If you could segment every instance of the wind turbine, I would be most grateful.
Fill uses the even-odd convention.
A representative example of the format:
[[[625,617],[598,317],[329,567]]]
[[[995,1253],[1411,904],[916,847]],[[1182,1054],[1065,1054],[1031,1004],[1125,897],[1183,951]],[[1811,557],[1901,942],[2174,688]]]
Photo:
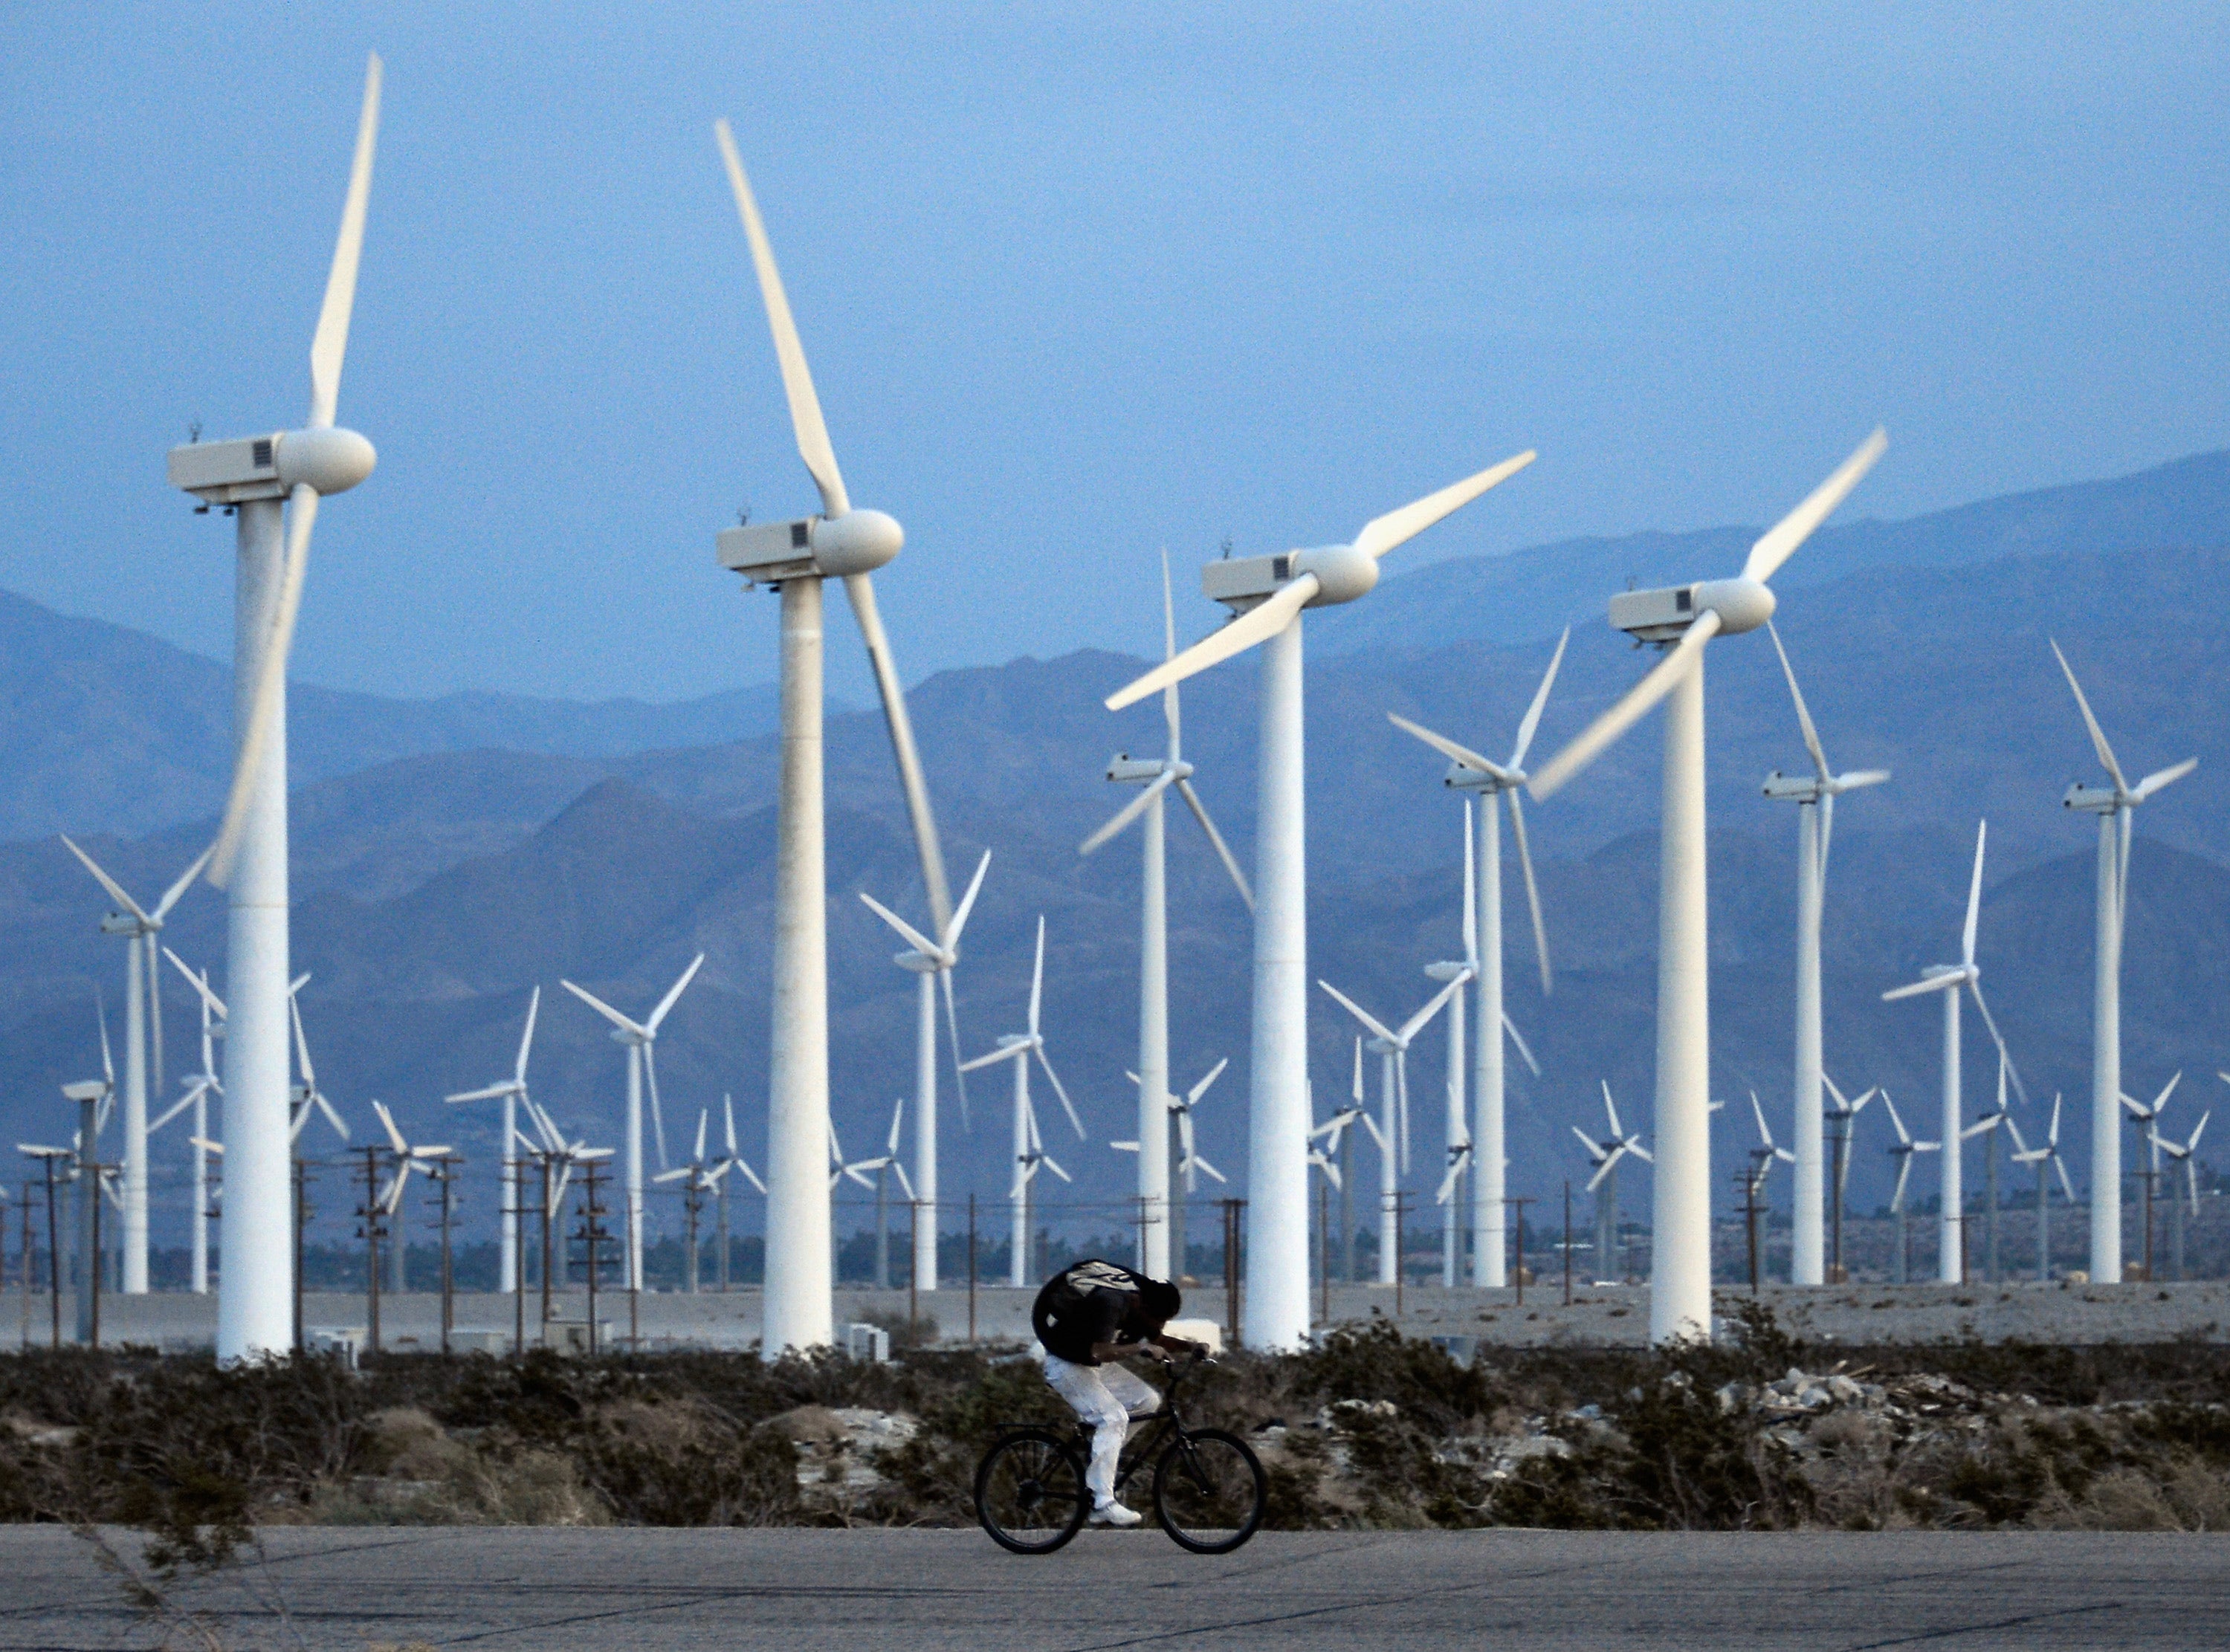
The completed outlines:
[[[406,1141],[388,1109],[377,1098],[371,1102],[389,1139],[395,1176],[380,1199],[381,1210],[391,1219],[397,1212],[410,1174],[432,1175],[431,1161],[440,1160],[454,1151],[449,1146],[413,1146]],[[407,1289],[407,1244],[398,1236],[392,1250],[390,1288],[399,1295]]]
[[[1737,578],[1614,595],[1608,605],[1611,626],[1668,651],[1654,667],[1528,782],[1536,800],[1550,796],[1655,705],[1670,698],[1665,724],[1656,1077],[1654,1127],[1661,1160],[1653,1177],[1654,1211],[1650,1336],[1654,1343],[1709,1339],[1711,1321],[1710,1041],[1705,810],[1703,656],[1711,638],[1756,629],[1771,617],[1776,603],[1768,581],[1872,468],[1887,443],[1879,428],[1808,498],[1754,543]]]
[[[290,1091],[290,1114],[287,1139],[290,1151],[313,1115],[320,1113],[345,1144],[350,1140],[349,1129],[328,1098],[319,1089],[304,1031],[297,995],[310,978],[306,973],[290,986],[288,1004],[299,1077]]]
[[[691,1296],[699,1293],[699,1250],[698,1225],[703,1193],[713,1185],[713,1177],[706,1158],[709,1110],[700,1107],[699,1124],[690,1157],[684,1164],[661,1173],[652,1180],[658,1184],[683,1180],[686,1223],[683,1289]]]
[[[2128,1111],[2131,1126],[2142,1131],[2149,1149],[2143,1207],[2145,1231],[2144,1280],[2151,1282],[2152,1210],[2161,1172],[2161,1143],[2156,1123],[2181,1082],[2182,1070],[2174,1074],[2149,1105],[2141,1103],[2124,1091],[2119,1096],[2120,1105]]]
[[[2157,1150],[2181,1162],[2186,1173],[2190,1217],[2195,1220],[2199,1212],[2195,1148],[2211,1115],[2211,1109],[2203,1114],[2187,1141],[2182,1142],[2159,1138],[2156,1128],[2151,1133]],[[2170,1278],[2180,1282],[2185,1276],[2185,1206],[2175,1200],[2172,1190],[2169,1195],[2170,1223]]]
[[[884,1153],[880,1156],[843,1166],[843,1173],[875,1192],[876,1205],[875,1285],[878,1289],[890,1289],[886,1177],[894,1172],[910,1203],[917,1200],[917,1191],[908,1177],[899,1154],[905,1101],[901,1096],[896,1102]]]
[[[1914,1155],[1941,1151],[1941,1142],[1914,1140],[1905,1127],[1889,1093],[1885,1090],[1880,1093],[1898,1140],[1887,1150],[1898,1167],[1890,1208],[1895,1219],[1895,1252],[1893,1278],[1897,1283],[1907,1282],[1909,1257],[1905,1199]]]
[[[122,1294],[140,1295],[148,1290],[148,1060],[151,1035],[155,1090],[163,1089],[163,1032],[156,939],[170,911],[200,875],[215,848],[204,851],[167,890],[151,911],[143,908],[75,842],[64,834],[61,839],[120,909],[102,918],[100,930],[127,941],[122,1163]]]
[[[2000,1258],[1998,1161],[2000,1148],[1999,1129],[2011,1122],[2007,1095],[2008,1062],[2001,1051],[1995,1109],[1960,1130],[1961,1142],[1979,1138],[1983,1141],[1985,1175],[1985,1278],[1988,1283],[1998,1283],[2002,1276]]]
[[[1519,794],[1529,778],[1524,764],[1569,640],[1568,627],[1520,723],[1508,760],[1499,764],[1399,716],[1389,712],[1389,721],[1452,761],[1444,785],[1482,795],[1475,822],[1466,798],[1466,951],[1478,983],[1479,1033],[1473,1050],[1476,1122],[1471,1219],[1475,1282],[1498,1289],[1507,1283],[1504,1244],[1506,1158],[1505,1070],[1501,1042],[1486,1030],[1502,1025],[1516,1037],[1504,1004],[1502,892],[1498,799],[1506,802],[1526,891],[1544,998],[1552,991],[1553,977]],[[1473,853],[1467,845],[1475,823],[1478,878],[1472,879]],[[1520,1042],[1519,1048],[1529,1066],[1539,1071]]]
[[[2031,1149],[2021,1137],[2017,1122],[2008,1116],[2008,1122],[2016,1148],[2012,1162],[2035,1164],[2037,1179],[2038,1278],[2043,1283],[2052,1277],[2047,1163],[2058,1174],[2071,1208],[2076,1202],[2075,1192],[2058,1148],[2062,1097],[2056,1094],[2048,1133],[2043,1146]]]
[[[644,1021],[638,1023],[566,979],[560,985],[611,1023],[611,1037],[628,1050],[627,1137],[623,1171],[628,1289],[642,1289],[642,1237],[644,1169],[642,1156],[641,1100],[647,1078],[660,1167],[665,1168],[666,1153],[655,1070],[654,1047],[661,1025],[703,964],[706,955],[699,953]]]
[[[1653,1157],[1642,1144],[1640,1134],[1625,1132],[1607,1082],[1600,1080],[1610,1134],[1601,1141],[1589,1137],[1576,1125],[1571,1127],[1596,1167],[1585,1189],[1595,1197],[1596,1231],[1595,1243],[1600,1282],[1617,1283],[1624,1277],[1620,1269],[1618,1165],[1628,1154],[1653,1164]]]
[[[1362,1071],[1362,1039],[1355,1040],[1355,1059],[1350,1104],[1310,1131],[1307,1163],[1319,1167],[1340,1196],[1338,1218],[1344,1257],[1343,1282],[1353,1282],[1355,1238],[1350,1201],[1352,1184],[1347,1173],[1344,1147],[1347,1130],[1358,1122],[1372,1128],[1364,1101]]]
[[[1298,1349],[1310,1335],[1306,1136],[1308,1126],[1305,842],[1301,610],[1356,601],[1376,586],[1380,558],[1531,462],[1530,451],[1367,523],[1352,543],[1209,562],[1202,571],[1204,595],[1234,609],[1233,621],[1106,698],[1108,710],[1118,710],[1260,644],[1262,651],[1249,1135],[1249,1225],[1242,1332],[1247,1346],[1267,1349]]]
[[[499,1159],[499,1290],[509,1294],[522,1289],[519,1240],[524,1207],[516,1144],[519,1138],[516,1113],[519,1102],[527,1096],[527,1066],[538,1008],[539,984],[533,987],[512,1077],[481,1088],[446,1096],[445,1102],[454,1104],[499,1098],[503,1102],[501,1148]]]
[[[710,1171],[710,1180],[716,1191],[720,1252],[719,1288],[724,1295],[729,1290],[731,1262],[730,1192],[725,1178],[732,1172],[738,1172],[764,1198],[766,1186],[739,1153],[732,1095],[724,1092],[725,1154]]]
[[[762,1353],[766,1359],[834,1342],[829,1192],[818,1165],[828,1111],[825,846],[822,745],[822,581],[841,577],[873,667],[917,845],[933,935],[947,935],[954,919],[941,848],[898,673],[877,607],[870,575],[899,553],[904,530],[886,513],[852,509],[768,237],[726,121],[714,129],[754,261],[801,455],[819,491],[824,511],[809,518],[728,530],[718,536],[717,561],[751,582],[778,588],[782,602],[782,722],[770,1075],[768,1202]]]
[[[1406,1056],[1415,1038],[1456,994],[1469,976],[1461,974],[1450,980],[1399,1029],[1389,1028],[1329,983],[1319,980],[1318,984],[1372,1034],[1370,1048],[1381,1056],[1382,1124],[1372,1130],[1381,1141],[1381,1184],[1379,1284],[1395,1284],[1401,1241],[1400,1178],[1409,1171],[1409,1126],[1406,1070]]]
[[[1028,1235],[1028,1192],[1039,1160],[1044,1157],[1029,1097],[1028,1077],[1030,1062],[1034,1057],[1053,1086],[1080,1140],[1086,1135],[1073,1105],[1047,1056],[1040,1025],[1045,942],[1045,920],[1041,915],[1038,922],[1033,976],[1025,1033],[1002,1035],[996,1050],[962,1064],[964,1072],[1005,1061],[1014,1062],[1013,1152],[1017,1169],[1010,1191],[1014,1225],[1014,1246],[1010,1262],[1010,1282],[1018,1289],[1025,1284]],[[1065,1180],[1073,1180],[1055,1163],[1051,1167]]]
[[[1822,913],[1835,799],[1842,794],[1885,782],[1891,771],[1877,769],[1837,774],[1831,768],[1776,627],[1767,627],[1780,661],[1814,771],[1810,776],[1788,776],[1776,768],[1763,782],[1763,795],[1797,804],[1798,843],[1795,1052],[1794,1190],[1792,1203],[1791,1283],[1816,1286],[1826,1282],[1824,1214],[1826,1175],[1821,1063],[1821,948]]]
[[[2127,881],[2135,808],[2196,767],[2196,756],[2156,771],[2130,786],[2064,654],[2054,640],[2051,645],[2076,699],[2096,754],[2112,782],[2105,787],[2072,784],[2063,797],[2063,807],[2098,815],[2099,826],[2096,880],[2094,1011],[2091,1202],[2091,1278],[2104,1283],[2122,1278],[2121,1151],[2117,1102],[2121,1092],[2120,966],[2125,928]]]
[[[894,961],[918,979],[915,1156],[912,1212],[914,1285],[918,1291],[934,1291],[938,1284],[938,1079],[936,1008],[938,986],[941,982],[964,1126],[967,1128],[967,1105],[951,974],[959,960],[958,944],[992,857],[984,851],[963,899],[933,942],[862,890],[859,897],[909,944],[910,950],[894,955]]]
[[[201,1065],[197,1073],[183,1076],[186,1089],[181,1098],[146,1126],[150,1136],[190,1108],[192,1115],[189,1141],[193,1149],[190,1287],[194,1295],[206,1295],[209,1288],[209,1214],[211,1199],[207,1099],[211,1091],[222,1097],[222,1089],[215,1059],[214,1042],[222,1033],[224,1006],[208,986],[206,974],[190,972],[167,948],[162,949],[195,987],[199,1000]]]
[[[1142,822],[1141,948],[1138,1071],[1139,1089],[1138,1192],[1144,1245],[1141,1270],[1153,1278],[1171,1277],[1172,1223],[1170,1218],[1170,1123],[1174,1109],[1169,1082],[1167,914],[1164,794],[1174,786],[1198,822],[1251,912],[1254,899],[1246,877],[1190,782],[1195,767],[1183,758],[1179,691],[1174,679],[1162,690],[1168,749],[1162,759],[1132,759],[1127,751],[1116,754],[1105,772],[1109,782],[1141,787],[1140,793],[1079,845],[1079,854],[1087,857],[1138,820]],[[1176,658],[1174,616],[1167,553],[1162,553],[1165,663]]]
[[[1943,1150],[1939,1218],[1939,1282],[1956,1284],[1963,1281],[1961,1229],[1963,1205],[1960,1143],[1963,1124],[1961,1049],[1961,987],[1969,991],[2001,1056],[2006,1047],[1981,992],[1975,952],[1987,825],[1980,822],[1958,965],[1929,965],[1919,980],[1883,993],[1883,1000],[1892,1001],[1935,991],[1943,994],[1942,1146]],[[2015,1088],[2026,1101],[2018,1072],[2007,1060]]]
[[[222,1364],[287,1353],[293,1343],[292,1194],[287,1126],[289,955],[285,677],[319,500],[362,483],[377,463],[371,443],[334,421],[360,258],[379,115],[382,62],[371,56],[338,237],[310,352],[312,393],[307,426],[299,430],[171,448],[167,461],[171,484],[238,517],[235,676],[235,761],[225,810],[206,873],[229,897],[227,995],[234,1008],[226,1042],[227,1255],[219,1289],[217,1357]]]
[[[1842,1260],[1842,1225],[1850,1163],[1850,1146],[1857,1116],[1879,1092],[1878,1087],[1867,1089],[1854,1102],[1847,1097],[1822,1070],[1821,1081],[1832,1099],[1826,1111],[1833,1124],[1830,1173],[1833,1193],[1830,1231],[1830,1265],[1838,1283],[1848,1281]]]

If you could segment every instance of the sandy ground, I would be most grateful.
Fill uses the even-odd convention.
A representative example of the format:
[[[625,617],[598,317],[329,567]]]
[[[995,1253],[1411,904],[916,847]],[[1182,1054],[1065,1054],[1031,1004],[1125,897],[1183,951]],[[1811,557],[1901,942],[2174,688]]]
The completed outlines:
[[[1785,1326],[1810,1340],[1850,1343],[2020,1339],[2055,1344],[2230,1339],[2230,1282],[2210,1281],[2175,1284],[2063,1285],[1764,1287],[1762,1295]],[[1487,1345],[1638,1346],[1646,1340],[1649,1296],[1647,1287],[1579,1286],[1566,1307],[1560,1280],[1527,1289],[1522,1305],[1512,1290],[1406,1289],[1398,1295],[1398,1324],[1410,1334],[1466,1338]],[[645,1294],[636,1305],[644,1346],[748,1348],[758,1335],[758,1292],[751,1289],[727,1295]],[[215,1327],[215,1298],[167,1293],[102,1299],[103,1340],[181,1349],[209,1344]],[[423,1350],[439,1347],[439,1297],[416,1294],[382,1298],[383,1339],[390,1349]],[[455,1299],[461,1345],[507,1348],[514,1318],[510,1297],[469,1293]],[[1029,1291],[979,1289],[973,1318],[979,1340],[1008,1342],[1026,1338]],[[1376,1287],[1333,1287],[1329,1304],[1332,1323],[1397,1317],[1395,1290]],[[0,1302],[0,1337],[43,1345],[50,1329],[46,1298],[13,1294]],[[966,1290],[924,1295],[912,1308],[934,1321],[942,1342],[964,1343],[970,1319]],[[845,1291],[837,1294],[838,1326],[872,1315],[903,1322],[911,1309],[907,1293]],[[364,1327],[368,1317],[364,1296],[317,1294],[306,1299],[307,1326]],[[629,1334],[628,1299],[602,1296],[598,1314],[611,1336]],[[1223,1321],[1226,1307],[1221,1290],[1189,1290],[1187,1313]],[[558,1303],[560,1320],[585,1321],[585,1300],[577,1294]],[[1721,1289],[1718,1309],[1723,1316],[1750,1293]],[[540,1334],[538,1296],[527,1302],[529,1340]],[[72,1324],[69,1298],[64,1297],[63,1330]]]

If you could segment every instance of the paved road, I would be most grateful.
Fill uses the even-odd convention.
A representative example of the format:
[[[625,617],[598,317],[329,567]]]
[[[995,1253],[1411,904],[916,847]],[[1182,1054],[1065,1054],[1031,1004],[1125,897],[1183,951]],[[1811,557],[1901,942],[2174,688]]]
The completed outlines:
[[[789,1652],[859,1652],[862,1647],[1098,1649],[1135,1647],[1280,1648],[1434,1647],[1803,1649],[2192,1648],[2230,1643],[2230,1539],[2149,1534],[1600,1535],[1551,1533],[1273,1534],[1222,1560],[1186,1557],[1157,1533],[1086,1533],[1061,1555],[1032,1561],[1006,1555],[974,1532],[327,1529],[270,1533],[267,1563],[178,1592],[181,1602],[227,1617],[222,1644],[364,1649],[368,1643],[484,1646],[493,1652],[780,1647]],[[134,1618],[83,1542],[55,1528],[0,1527],[0,1651],[151,1646],[158,1633]],[[300,1642],[279,1621],[281,1601]]]

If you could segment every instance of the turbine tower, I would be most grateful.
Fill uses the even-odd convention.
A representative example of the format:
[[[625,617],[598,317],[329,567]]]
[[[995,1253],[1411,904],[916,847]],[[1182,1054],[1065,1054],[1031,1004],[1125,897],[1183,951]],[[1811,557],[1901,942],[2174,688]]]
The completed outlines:
[[[954,918],[944,862],[900,682],[875,601],[870,574],[896,556],[905,543],[901,524],[883,511],[852,509],[767,235],[726,121],[714,129],[752,255],[801,455],[822,500],[819,517],[725,530],[717,537],[717,561],[751,582],[781,592],[781,738],[770,1068],[768,1189],[762,1353],[767,1359],[834,1342],[830,1190],[822,1160],[829,1119],[822,717],[823,581],[841,577],[873,667],[919,857],[932,934],[947,934]]]
[[[2097,814],[2099,826],[2096,885],[2093,1078],[2091,1116],[2091,1278],[2108,1283],[2122,1278],[2121,1159],[2118,1100],[2121,1091],[2120,965],[2124,933],[2127,882],[2135,807],[2197,767],[2195,756],[2147,775],[2134,786],[2129,785],[2071,667],[2054,640],[2053,649],[2074,695],[2098,757],[2111,781],[2107,787],[2072,784],[2063,797],[2063,807]]]
[[[1763,783],[1763,795],[1798,804],[1797,937],[1795,970],[1794,1167],[1791,1283],[1813,1287],[1826,1282],[1825,1205],[1827,1167],[1824,1138],[1821,953],[1822,911],[1835,799],[1840,794],[1882,783],[1892,777],[1886,769],[1835,774],[1832,769],[1778,634],[1769,620],[1768,630],[1785,675],[1814,775],[1792,778],[1775,770]]]
[[[666,1167],[666,1151],[654,1052],[661,1025],[703,964],[706,955],[699,953],[644,1021],[636,1022],[568,980],[560,984],[611,1024],[611,1037],[628,1050],[627,1130],[623,1170],[624,1222],[628,1289],[641,1290],[643,1281],[642,1232],[644,1202],[644,1167],[642,1154],[641,1101],[647,1078],[657,1150],[661,1169]]]
[[[157,938],[171,910],[199,876],[215,848],[204,851],[164,894],[151,912],[144,909],[81,847],[65,834],[61,840],[120,909],[101,920],[102,933],[123,936],[127,942],[121,1177],[122,1218],[122,1295],[142,1295],[148,1291],[148,1057],[151,1047],[156,1090],[163,1085],[163,1042]]]
[[[1482,795],[1475,823],[1478,874],[1467,927],[1476,940],[1471,949],[1476,974],[1479,1014],[1473,1074],[1476,1123],[1473,1131],[1472,1225],[1474,1283],[1498,1289],[1507,1284],[1504,1244],[1505,1184],[1505,1074],[1502,1041],[1488,1032],[1499,1026],[1517,1036],[1505,1009],[1500,840],[1497,800],[1506,801],[1524,882],[1544,998],[1552,991],[1552,972],[1519,794],[1529,778],[1523,766],[1569,640],[1567,627],[1518,728],[1510,756],[1500,764],[1391,712],[1389,720],[1451,761],[1444,785]],[[1534,1064],[1519,1043],[1529,1067]]]
[[[958,944],[992,856],[985,850],[960,903],[934,942],[861,890],[859,898],[909,943],[910,950],[894,955],[894,962],[918,977],[916,1077],[916,1167],[910,1188],[914,1289],[931,1292],[938,1287],[938,1154],[937,1000],[941,981],[964,1129],[967,1125],[966,1098],[951,975],[958,961]]]
[[[293,1345],[293,1214],[287,1118],[289,928],[285,676],[319,500],[362,483],[377,463],[371,443],[334,421],[359,262],[378,122],[383,66],[371,57],[340,230],[311,350],[312,407],[304,429],[172,448],[167,458],[171,484],[237,516],[235,691],[235,759],[227,803],[207,875],[229,895],[224,1112],[227,1201],[216,1346],[221,1364],[287,1353]]]
[[[1352,543],[1210,562],[1202,570],[1203,592],[1238,614],[1227,626],[1108,697],[1107,709],[1118,710],[1259,644],[1263,646],[1249,1122],[1249,1222],[1241,1333],[1247,1346],[1266,1349],[1298,1349],[1310,1333],[1306,1140],[1312,1124],[1307,1078],[1307,993],[1302,609],[1355,601],[1376,586],[1379,558],[1533,461],[1529,451],[1368,523]]]
[[[1014,1062],[1013,1150],[1015,1172],[1010,1189],[1013,1224],[1009,1283],[1016,1289],[1026,1285],[1029,1234],[1029,1190],[1041,1162],[1067,1181],[1070,1175],[1045,1155],[1029,1096],[1028,1076],[1033,1056],[1051,1083],[1080,1141],[1086,1134],[1073,1105],[1047,1056],[1040,1025],[1045,943],[1045,921],[1041,915],[1038,922],[1034,967],[1025,1033],[1002,1035],[996,1050],[964,1064],[963,1070],[973,1070],[1003,1061]]]
[[[1142,819],[1141,955],[1138,1077],[1139,1090],[1138,1192],[1144,1241],[1141,1270],[1154,1278],[1173,1278],[1183,1271],[1181,1257],[1172,1270],[1169,1147],[1174,1100],[1169,1087],[1167,932],[1164,793],[1175,786],[1205,832],[1251,912],[1254,899],[1243,873],[1189,781],[1195,768],[1183,758],[1179,691],[1174,680],[1163,691],[1168,753],[1162,760],[1132,759],[1127,752],[1116,754],[1105,773],[1110,782],[1141,786],[1143,791],[1079,845],[1079,854],[1087,856]],[[1165,662],[1176,657],[1173,605],[1166,552],[1163,555]]]
[[[1943,993],[1941,1196],[1939,1217],[1939,1282],[1956,1284],[1963,1282],[1961,1227],[1963,1212],[1962,1144],[1963,1138],[1960,988],[1965,987],[1971,994],[2024,1103],[2027,1095],[1982,993],[1975,950],[1987,828],[1987,821],[1980,822],[1962,939],[1962,961],[1957,965],[1929,965],[1919,980],[1882,993],[1884,1001],[1892,1001],[1931,992]]]
[[[499,1200],[499,1291],[511,1294],[522,1289],[518,1239],[524,1218],[524,1189],[520,1181],[518,1145],[523,1139],[517,1128],[517,1107],[528,1095],[526,1071],[538,1008],[539,984],[533,987],[512,1077],[491,1085],[445,1096],[445,1102],[453,1104],[500,1098],[503,1103],[499,1157],[500,1192]]]
[[[190,1290],[197,1295],[206,1295],[209,1289],[209,1222],[213,1191],[210,1180],[207,1096],[223,1094],[213,1045],[224,1032],[225,1006],[209,987],[206,973],[189,970],[175,952],[165,947],[161,949],[193,987],[199,1000],[201,1067],[197,1073],[184,1076],[185,1095],[147,1126],[151,1135],[189,1108],[193,1110],[189,1141],[193,1148],[192,1185],[194,1203],[190,1222]]]
[[[1552,794],[1660,702],[1669,699],[1665,730],[1654,1131],[1659,1157],[1655,1175],[1650,1337],[1654,1343],[1709,1339],[1711,1321],[1710,1058],[1704,746],[1703,652],[1712,637],[1754,630],[1769,620],[1776,603],[1768,581],[1863,478],[1887,444],[1879,428],[1807,499],[1754,543],[1737,578],[1614,595],[1608,608],[1612,627],[1668,650],[1662,660],[1528,783],[1537,800]]]

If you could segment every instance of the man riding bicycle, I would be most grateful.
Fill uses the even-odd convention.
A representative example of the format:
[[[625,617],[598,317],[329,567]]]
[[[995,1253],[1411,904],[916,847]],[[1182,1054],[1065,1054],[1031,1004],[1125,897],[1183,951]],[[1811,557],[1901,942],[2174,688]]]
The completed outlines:
[[[1161,1405],[1161,1394],[1116,1362],[1141,1353],[1167,1363],[1200,1346],[1162,1333],[1183,1305],[1176,1286],[1106,1261],[1092,1259],[1076,1263],[1046,1282],[1032,1308],[1032,1326],[1044,1351],[1043,1369],[1047,1382],[1093,1430],[1092,1453],[1085,1480],[1094,1503],[1089,1517],[1094,1526],[1138,1526],[1143,1517],[1116,1501],[1113,1490],[1118,1459],[1132,1419],[1151,1415]]]

